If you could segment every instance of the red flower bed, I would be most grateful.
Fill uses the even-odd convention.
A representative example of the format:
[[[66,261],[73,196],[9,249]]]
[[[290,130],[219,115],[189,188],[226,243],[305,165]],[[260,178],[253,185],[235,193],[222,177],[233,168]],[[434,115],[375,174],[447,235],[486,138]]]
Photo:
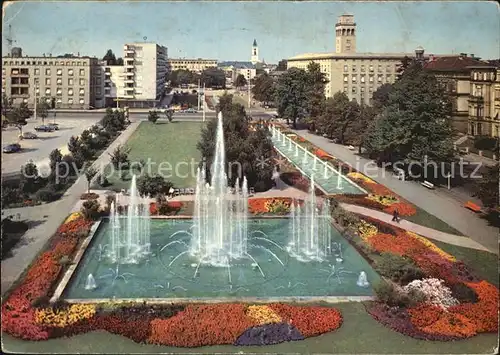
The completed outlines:
[[[266,203],[271,200],[278,201],[283,201],[287,203],[291,204],[292,200],[291,198],[252,198],[248,200],[249,211],[254,214],[259,214],[266,213],[270,212],[267,207]]]
[[[342,202],[348,204],[353,204],[361,206],[368,208],[379,210],[382,210],[387,207],[374,200],[371,200],[364,197],[367,195],[350,195],[342,194],[340,195],[335,195],[334,197],[337,201]]]
[[[403,216],[411,216],[415,214],[417,212],[415,207],[407,203],[401,202],[397,203],[395,203],[389,206],[384,208],[384,212],[391,214],[393,214],[396,209],[400,215]]]
[[[437,321],[441,316],[444,311],[443,309],[435,305],[421,304],[416,307],[408,309],[408,312],[411,318],[412,324],[419,328],[428,326],[433,323]]]
[[[341,325],[343,320],[340,312],[334,308],[314,306],[308,306],[304,307],[298,306],[293,306],[285,304],[271,304],[268,306],[281,316],[283,320],[293,324],[301,333],[305,337],[316,336],[320,334],[338,329]]]
[[[79,218],[77,219],[72,221],[61,225],[57,231],[58,233],[63,234],[78,233],[89,229],[93,222],[91,221],[86,220],[83,218]]]
[[[320,149],[316,149],[314,152],[314,154],[320,158],[327,158],[332,156],[326,152],[325,151]]]
[[[156,215],[158,214],[158,210],[157,205],[155,202],[151,202],[149,207],[149,211],[150,215]]]
[[[162,319],[156,319],[151,322],[152,328],[152,333],[148,341],[150,343],[177,346],[180,347],[195,347],[207,345],[228,344],[233,344],[244,331],[254,325],[252,321],[245,313],[246,306],[242,304],[215,304],[213,305],[189,305],[186,309],[175,316],[166,320]]]
[[[181,201],[170,201],[169,200],[168,205],[171,209],[180,210],[182,208],[183,204]]]

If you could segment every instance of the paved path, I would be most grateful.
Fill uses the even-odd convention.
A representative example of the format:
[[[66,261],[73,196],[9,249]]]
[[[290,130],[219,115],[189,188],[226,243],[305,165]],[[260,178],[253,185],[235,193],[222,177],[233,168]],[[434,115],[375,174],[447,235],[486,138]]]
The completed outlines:
[[[34,228],[29,229],[23,237],[18,247],[13,250],[13,256],[1,261],[1,291],[2,295],[6,292],[11,285],[15,282],[34,258],[56,231],[59,225],[63,223],[65,219],[79,199],[81,194],[87,191],[87,182],[85,176],[80,176],[76,182],[69,188],[61,199],[52,203],[38,206],[3,210],[5,216],[12,215],[21,214],[21,218],[37,224]],[[140,122],[133,122],[108,148],[94,163],[94,166],[106,165],[110,159],[109,153],[119,144],[124,144],[136,129]]]
[[[497,253],[497,250],[490,250],[482,245],[467,237],[459,236],[446,233],[422,226],[406,220],[405,221],[403,216],[399,222],[392,222],[393,215],[389,214],[364,207],[350,204],[340,203],[341,207],[351,212],[377,219],[392,225],[423,236],[427,238],[463,247]]]
[[[358,170],[365,173],[374,180],[386,186],[407,200],[419,207],[434,215],[467,236],[486,247],[489,250],[494,250],[498,253],[499,244],[498,229],[489,225],[488,222],[480,218],[473,212],[466,209],[452,197],[439,189],[429,190],[423,187],[419,183],[406,181],[401,181],[393,177],[389,172],[377,167],[372,161],[361,157],[348,149],[344,146],[330,142],[325,138],[310,133],[304,130],[293,130],[299,135],[341,160],[352,165]]]

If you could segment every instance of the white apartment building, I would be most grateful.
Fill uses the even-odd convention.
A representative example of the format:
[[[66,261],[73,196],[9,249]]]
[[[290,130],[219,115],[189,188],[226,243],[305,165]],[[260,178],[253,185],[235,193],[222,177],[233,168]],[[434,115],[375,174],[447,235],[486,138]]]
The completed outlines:
[[[205,70],[212,67],[217,67],[219,61],[212,59],[204,59],[200,58],[196,59],[182,58],[168,58],[169,68],[170,71],[179,70],[188,70],[194,72],[200,73]]]
[[[165,93],[166,87],[166,77],[168,69],[168,59],[167,48],[154,43],[143,43],[132,43],[124,45],[124,49],[123,84],[117,79],[117,95],[121,95],[123,89],[123,96],[119,96],[120,106],[139,107],[154,107],[158,105]]]

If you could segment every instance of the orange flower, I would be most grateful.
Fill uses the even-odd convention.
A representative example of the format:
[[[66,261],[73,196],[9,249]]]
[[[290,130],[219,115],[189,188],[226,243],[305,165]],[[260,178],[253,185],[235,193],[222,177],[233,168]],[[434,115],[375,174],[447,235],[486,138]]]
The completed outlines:
[[[414,206],[408,204],[403,202],[398,202],[400,203],[395,203],[389,206],[384,209],[384,212],[392,214],[396,209],[400,215],[403,216],[411,216],[415,214],[416,214],[416,210]]]

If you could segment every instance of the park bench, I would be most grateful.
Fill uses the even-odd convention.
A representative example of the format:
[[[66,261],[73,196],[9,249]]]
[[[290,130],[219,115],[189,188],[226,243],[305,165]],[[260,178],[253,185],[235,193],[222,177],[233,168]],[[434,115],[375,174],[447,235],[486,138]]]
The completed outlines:
[[[467,201],[464,205],[464,207],[471,210],[475,212],[481,212],[481,207],[474,203],[470,201]]]
[[[434,185],[431,183],[427,181],[425,181],[421,183],[421,185],[429,189],[434,189]]]

